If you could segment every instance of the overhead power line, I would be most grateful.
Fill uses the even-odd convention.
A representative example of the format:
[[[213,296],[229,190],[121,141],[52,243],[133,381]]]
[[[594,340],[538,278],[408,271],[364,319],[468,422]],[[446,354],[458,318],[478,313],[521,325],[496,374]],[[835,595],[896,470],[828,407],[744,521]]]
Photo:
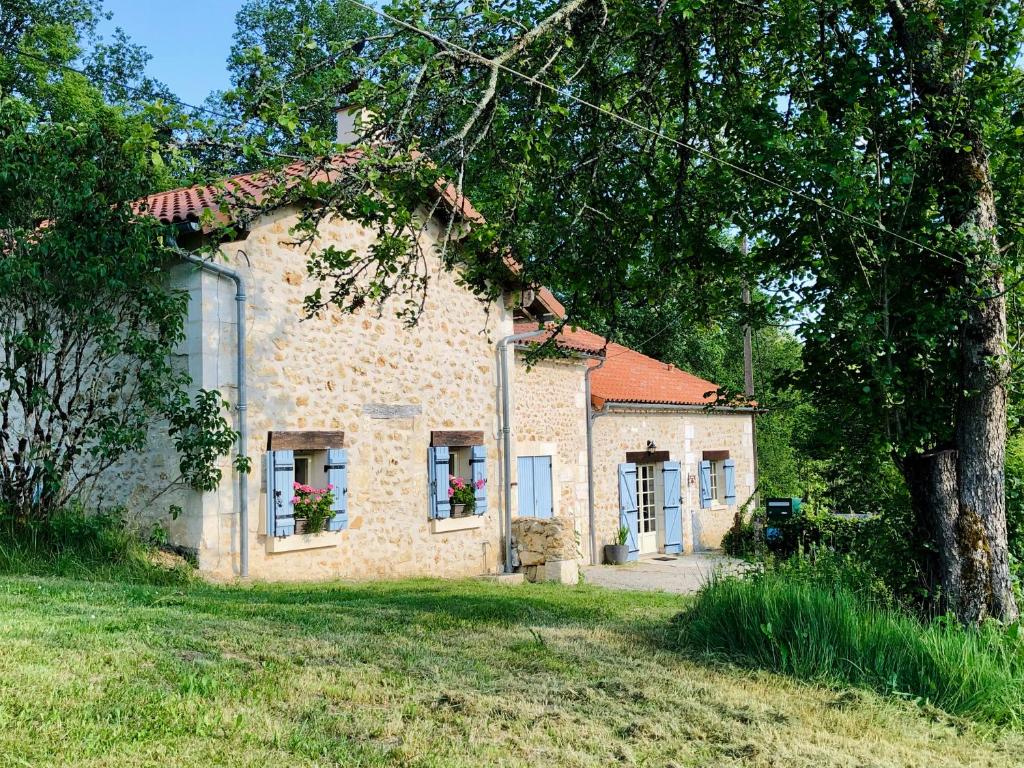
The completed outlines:
[[[869,228],[883,233],[922,250],[962,265],[963,261],[866,218],[843,210],[822,199],[793,188],[719,156],[691,143],[670,136],[658,129],[645,125],[585,99],[563,88],[557,87],[442,37],[358,0],[343,0],[349,4],[363,9],[452,50],[470,57],[491,68],[496,68],[557,95],[564,97],[622,123],[668,142],[689,150],[703,157],[753,179]]]
[[[447,39],[358,0],[343,0],[351,5],[358,7],[450,49],[470,57],[489,67],[498,69],[550,92],[568,99],[633,128],[691,151],[703,157],[844,218],[957,264],[966,265],[964,261],[864,217],[847,212],[819,198],[791,187],[717,155],[689,142],[670,136],[658,129],[645,125],[574,94],[564,88],[557,87]],[[77,74],[90,80],[96,79],[108,85],[124,88],[138,94],[144,92],[143,88],[100,78],[94,78],[84,71],[61,62],[53,62],[42,56],[16,49],[13,53]],[[208,107],[194,105],[172,96],[160,96],[162,100],[196,112],[208,114],[233,123],[235,128],[244,128],[248,124],[234,116]],[[263,154],[284,159],[313,161],[310,158],[264,149]]]

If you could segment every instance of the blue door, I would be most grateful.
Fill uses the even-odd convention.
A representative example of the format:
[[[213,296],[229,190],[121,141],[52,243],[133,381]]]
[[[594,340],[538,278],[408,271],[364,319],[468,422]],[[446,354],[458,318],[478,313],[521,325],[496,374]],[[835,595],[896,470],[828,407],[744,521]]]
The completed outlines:
[[[553,517],[553,495],[552,462],[551,456],[527,456],[518,458],[518,491],[519,515],[546,519]]]

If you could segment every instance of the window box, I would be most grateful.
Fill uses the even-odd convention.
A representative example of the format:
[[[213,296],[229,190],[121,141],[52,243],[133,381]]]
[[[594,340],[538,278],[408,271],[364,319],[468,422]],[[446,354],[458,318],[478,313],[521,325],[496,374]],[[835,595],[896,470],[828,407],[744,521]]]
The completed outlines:
[[[271,554],[277,554],[298,551],[317,549],[332,548],[338,546],[341,536],[340,532],[325,531],[320,533],[310,534],[295,534],[283,537],[271,536],[266,537],[266,553]]]
[[[430,521],[430,529],[432,534],[440,534],[466,530],[472,530],[482,528],[483,521],[481,516],[473,515],[468,516],[447,518],[448,519],[434,519]]]

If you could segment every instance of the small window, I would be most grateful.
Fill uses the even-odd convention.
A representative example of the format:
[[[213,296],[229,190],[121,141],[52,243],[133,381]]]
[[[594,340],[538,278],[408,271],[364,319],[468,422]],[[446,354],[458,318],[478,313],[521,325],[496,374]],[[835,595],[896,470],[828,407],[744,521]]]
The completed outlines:
[[[720,485],[719,474],[721,470],[719,461],[710,461],[710,497],[713,503],[718,503],[720,499],[719,492]]]
[[[471,447],[450,447],[449,471],[451,476],[450,480],[453,484],[460,481],[466,486],[472,488]],[[475,511],[473,507],[462,507],[452,504],[451,517],[471,516]]]
[[[312,456],[296,454],[294,459],[295,475],[295,482],[301,485],[310,485],[310,471]]]

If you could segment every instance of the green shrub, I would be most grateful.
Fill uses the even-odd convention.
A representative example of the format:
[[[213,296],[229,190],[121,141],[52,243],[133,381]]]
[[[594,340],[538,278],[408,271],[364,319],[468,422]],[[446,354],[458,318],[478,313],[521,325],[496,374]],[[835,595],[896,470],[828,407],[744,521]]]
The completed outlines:
[[[737,515],[733,525],[723,537],[721,545],[724,552],[733,557],[743,558],[752,557],[756,551],[756,532],[752,522]]]
[[[80,504],[55,511],[46,521],[18,522],[0,512],[0,573],[26,575],[54,575],[80,578],[165,584],[185,583],[193,578],[192,568],[182,563],[169,567],[157,564],[153,556],[155,548],[130,530],[120,510],[106,510],[88,514]]]
[[[823,583],[821,570],[803,575],[772,570],[752,577],[723,579],[712,582],[699,594],[693,605],[676,619],[680,647],[721,655],[736,661],[819,682],[847,684],[908,697],[957,715],[997,724],[1019,726],[1024,722],[1024,649],[1019,623],[1007,629],[995,624],[968,630],[945,619],[926,626],[911,616],[873,601],[841,583],[849,574],[830,585]]]

